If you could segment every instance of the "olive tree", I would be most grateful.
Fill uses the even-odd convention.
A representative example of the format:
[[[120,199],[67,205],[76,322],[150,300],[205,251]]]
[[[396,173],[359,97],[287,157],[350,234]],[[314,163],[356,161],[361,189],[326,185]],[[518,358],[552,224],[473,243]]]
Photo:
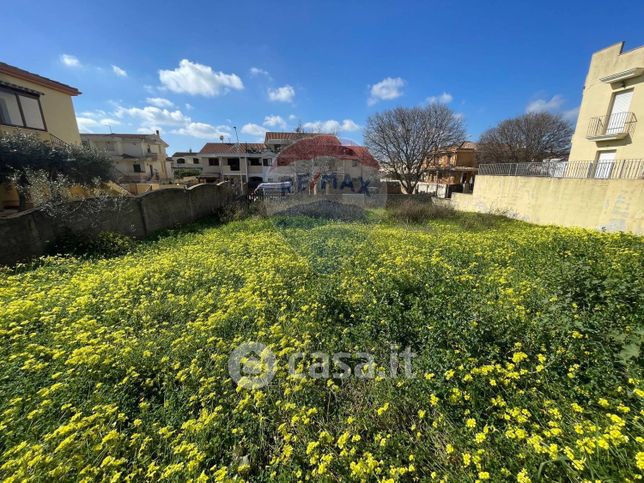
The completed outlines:
[[[29,188],[30,181],[38,179],[38,185],[42,186],[44,180],[43,175],[54,185],[64,178],[68,182],[86,185],[94,185],[98,182],[113,179],[113,166],[110,157],[105,153],[87,146],[67,144],[61,145],[55,145],[31,135],[21,133],[0,135],[0,181],[9,180],[15,184],[19,191],[21,208],[24,208],[27,193],[34,192],[35,187]],[[37,177],[33,175],[39,173]]]

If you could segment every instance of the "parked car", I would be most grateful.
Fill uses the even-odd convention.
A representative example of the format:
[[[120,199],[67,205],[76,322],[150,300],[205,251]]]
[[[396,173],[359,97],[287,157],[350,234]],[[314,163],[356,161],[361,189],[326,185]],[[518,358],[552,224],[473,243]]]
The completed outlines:
[[[292,193],[292,184],[289,180],[284,182],[263,182],[258,185],[256,189],[252,193],[250,198],[254,199],[269,197],[287,196],[287,195]]]

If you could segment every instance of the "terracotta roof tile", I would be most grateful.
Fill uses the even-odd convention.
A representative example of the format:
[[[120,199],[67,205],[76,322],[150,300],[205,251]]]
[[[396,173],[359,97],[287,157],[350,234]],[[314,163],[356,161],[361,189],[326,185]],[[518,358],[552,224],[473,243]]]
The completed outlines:
[[[170,157],[183,157],[196,156],[200,154],[201,153],[195,152],[176,152]]]
[[[267,149],[266,145],[262,143],[206,143],[198,154],[260,154],[266,151]]]
[[[272,140],[286,140],[293,141],[305,138],[319,135],[319,133],[311,133],[289,132],[266,132],[265,137],[265,144]]]

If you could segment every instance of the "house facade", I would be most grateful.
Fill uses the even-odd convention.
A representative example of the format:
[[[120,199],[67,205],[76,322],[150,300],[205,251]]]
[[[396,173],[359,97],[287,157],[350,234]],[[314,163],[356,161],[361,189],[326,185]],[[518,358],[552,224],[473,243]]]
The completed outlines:
[[[449,147],[441,151],[426,162],[425,174],[421,183],[417,187],[417,192],[434,194],[440,197],[449,197],[452,192],[459,192],[470,193],[473,188],[475,178],[478,170],[477,143],[466,141],[458,145]]]
[[[0,131],[9,133],[18,131],[34,135],[44,140],[55,144],[60,143],[77,144],[81,142],[74,109],[72,97],[80,95],[80,91],[73,87],[4,63],[0,62]]]
[[[297,190],[311,189],[316,192],[322,189],[326,192],[336,190],[358,191],[366,182],[367,178],[372,179],[377,177],[379,165],[363,146],[343,146],[336,136],[316,133],[286,132],[266,132],[264,143],[206,143],[199,152],[176,152],[170,158],[173,173],[184,172],[196,177],[201,182],[214,182],[227,181],[241,189],[253,190],[262,182],[292,181]]]
[[[81,144],[72,98],[80,94],[79,90],[73,87],[5,63],[0,62],[0,133],[12,134],[18,132],[34,136],[55,146],[67,144]],[[0,211],[7,210],[11,212],[17,210],[20,204],[18,193],[14,186],[6,181],[0,184]]]
[[[570,154],[570,160],[596,161],[596,178],[612,178],[618,175],[617,171],[628,168],[632,163],[622,161],[644,158],[644,46],[628,51],[624,51],[624,42],[619,42],[593,54],[583,90],[583,96]]]
[[[81,134],[82,143],[105,152],[111,157],[116,175],[116,181],[127,188],[132,194],[139,194],[142,190],[147,191],[158,188],[159,185],[169,182],[171,178],[166,161],[167,156],[166,151],[168,144],[161,139],[158,131],[153,134]]]
[[[239,188],[248,184],[248,189],[253,189],[263,181],[268,181],[268,173],[275,155],[265,144],[261,143],[206,143],[199,152],[176,152],[171,157],[172,169],[175,173],[179,170],[189,173],[193,171],[200,182],[209,183],[227,181]]]

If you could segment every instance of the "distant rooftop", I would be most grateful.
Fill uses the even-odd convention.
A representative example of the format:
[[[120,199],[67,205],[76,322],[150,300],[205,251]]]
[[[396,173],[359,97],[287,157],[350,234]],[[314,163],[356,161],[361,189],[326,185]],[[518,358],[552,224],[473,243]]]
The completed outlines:
[[[313,136],[319,135],[319,133],[292,132],[266,132],[265,137],[265,142],[267,145],[269,141],[276,140],[286,140],[293,141]]]
[[[230,153],[235,154],[259,154],[267,150],[266,144],[261,143],[206,143],[198,154],[226,154]]]
[[[197,155],[200,153],[196,152],[190,151],[188,152],[176,152],[170,157],[185,157]]]

